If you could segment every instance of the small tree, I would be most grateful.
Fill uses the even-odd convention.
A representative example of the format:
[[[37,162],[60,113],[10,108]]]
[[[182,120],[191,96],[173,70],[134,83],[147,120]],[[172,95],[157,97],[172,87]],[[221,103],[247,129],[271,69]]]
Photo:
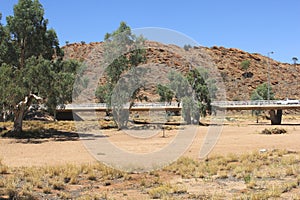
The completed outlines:
[[[294,63],[294,65],[296,65],[298,60],[298,58],[297,57],[293,57],[292,59]]]
[[[185,51],[187,51],[193,47],[189,44],[185,44],[183,48],[184,48]]]
[[[268,98],[268,85],[267,83],[263,83],[263,84],[257,86],[257,88],[252,92],[251,96],[251,100],[267,100]],[[275,99],[274,94],[271,87],[269,89],[270,96],[270,100],[274,100]]]
[[[187,124],[192,124],[190,123],[198,124],[199,122],[200,116],[206,116],[207,112],[211,110],[211,98],[214,98],[214,93],[215,95],[217,89],[213,81],[208,79],[208,73],[203,69],[194,69],[189,71],[185,77],[179,73],[172,71],[168,74],[168,79],[169,77],[170,83],[166,86],[162,87],[161,91],[166,91],[170,90],[174,93],[176,100],[179,105],[182,101],[182,115]],[[161,99],[165,97],[165,92],[160,93]]]
[[[264,83],[258,86],[257,87],[252,93],[251,95],[251,99],[252,101],[257,100],[267,100],[268,98],[268,87],[267,83]],[[256,118],[258,124],[258,117],[260,116],[261,112],[260,110],[254,110],[252,113],[256,115]],[[274,94],[271,87],[270,88],[270,100],[274,100]]]
[[[242,70],[247,71],[250,66],[250,61],[249,60],[245,60],[241,62],[241,66]]]
[[[190,85],[191,85],[194,92],[195,98],[199,105],[197,106],[199,107],[201,116],[206,116],[208,110],[209,113],[211,110],[211,99],[216,97],[215,95],[217,91],[216,82],[215,80],[209,78],[209,76],[207,70],[203,68],[197,68],[199,69],[194,69],[189,71],[187,75],[187,79]]]

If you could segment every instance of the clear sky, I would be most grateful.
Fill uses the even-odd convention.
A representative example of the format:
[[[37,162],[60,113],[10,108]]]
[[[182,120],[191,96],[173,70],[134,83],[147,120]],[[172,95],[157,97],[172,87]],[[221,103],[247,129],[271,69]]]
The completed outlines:
[[[252,53],[259,53],[265,55],[272,51],[275,53],[270,56],[277,61],[292,63],[292,57],[297,57],[300,61],[300,0],[184,0],[153,0],[149,1],[137,0],[68,0],[40,0],[45,10],[45,16],[49,21],[49,27],[55,28],[62,46],[67,40],[71,43],[84,41],[89,42],[102,41],[106,32],[111,32],[117,28],[120,22],[124,21],[133,29],[147,27],[157,27],[171,29],[182,33],[190,37],[196,41],[201,45],[209,47],[216,45],[220,46],[237,48]],[[0,0],[0,11],[3,15],[2,23],[5,23],[5,16],[13,14],[13,5],[17,3],[17,0]]]

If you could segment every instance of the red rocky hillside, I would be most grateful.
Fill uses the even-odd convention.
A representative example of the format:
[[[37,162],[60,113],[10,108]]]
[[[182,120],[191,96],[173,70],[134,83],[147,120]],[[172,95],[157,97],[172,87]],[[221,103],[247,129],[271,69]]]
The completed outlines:
[[[227,100],[249,100],[253,90],[260,84],[268,81],[268,65],[270,68],[270,79],[272,89],[275,93],[275,97],[279,99],[287,98],[295,98],[300,99],[299,85],[300,79],[298,75],[300,71],[300,64],[295,65],[279,62],[256,53],[249,53],[235,48],[213,47],[209,48],[205,47],[193,47],[186,51],[184,49],[174,45],[165,45],[160,43],[147,41],[147,59],[146,64],[148,63],[157,64],[159,70],[157,74],[166,73],[169,71],[168,67],[173,68],[184,73],[188,71],[193,63],[191,62],[193,56],[202,56],[205,54],[212,64],[218,69],[226,88],[226,96]],[[78,43],[70,44],[63,47],[65,54],[65,59],[75,59],[81,61],[89,60],[91,62],[103,53],[102,42],[89,43],[91,44]],[[246,61],[250,63],[249,67],[246,69],[242,67],[242,62]],[[153,85],[148,92],[151,97],[151,93],[155,93],[155,88]],[[191,60],[187,60],[186,57],[191,58]],[[153,98],[158,96],[153,94]]]

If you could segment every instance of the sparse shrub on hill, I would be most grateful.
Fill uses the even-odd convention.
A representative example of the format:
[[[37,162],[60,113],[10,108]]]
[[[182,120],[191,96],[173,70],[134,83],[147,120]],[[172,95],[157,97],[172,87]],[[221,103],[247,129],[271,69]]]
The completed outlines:
[[[188,51],[188,50],[192,48],[193,47],[189,44],[185,44],[183,48],[184,48],[184,50]]]
[[[297,57],[293,57],[292,59],[294,63],[294,65],[296,65],[298,60],[298,58]]]
[[[241,62],[241,66],[242,70],[247,71],[249,69],[250,65],[250,61],[249,60],[245,60]]]

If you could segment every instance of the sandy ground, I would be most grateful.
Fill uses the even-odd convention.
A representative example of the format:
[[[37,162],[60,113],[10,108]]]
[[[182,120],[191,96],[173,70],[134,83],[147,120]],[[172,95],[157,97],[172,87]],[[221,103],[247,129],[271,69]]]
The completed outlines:
[[[55,165],[69,163],[91,163],[96,161],[94,157],[87,151],[83,142],[81,141],[48,141],[36,144],[17,141],[13,139],[0,139],[0,156],[3,162],[9,166],[30,166]],[[279,127],[286,129],[289,133],[281,135],[262,135],[258,133],[264,129],[271,127],[268,125],[245,125],[241,126],[231,125],[225,125],[219,138],[215,146],[209,155],[214,154],[240,153],[263,149],[287,149],[296,151],[300,151],[300,126],[296,125],[284,125]],[[146,153],[159,150],[168,144],[173,139],[176,134],[176,131],[165,131],[166,136],[164,139],[161,132],[150,139],[134,139],[126,134],[113,131],[106,131],[105,134],[107,134],[110,141],[117,146],[125,151],[137,153]],[[183,155],[198,158],[199,154],[201,148],[208,129],[207,127],[199,127],[195,138],[192,144]]]
[[[276,135],[265,135],[259,134],[264,128],[275,128],[276,126],[272,126],[265,122],[258,124],[253,123],[253,121],[243,122],[227,122],[223,127],[222,132],[215,146],[209,155],[216,154],[241,153],[264,149],[270,150],[273,149],[286,149],[296,151],[300,151],[300,124],[297,124],[297,120],[285,121],[285,124],[277,127],[286,129],[288,134]],[[85,146],[85,142],[79,141],[47,141],[35,143],[29,143],[25,141],[10,139],[4,139],[0,138],[0,157],[5,164],[9,166],[30,166],[59,165],[69,163],[79,164],[96,162],[96,159],[89,152]],[[176,137],[177,131],[171,130],[165,130],[165,137],[162,137],[162,131],[159,131],[149,139],[141,138],[133,138],[126,133],[118,131],[108,130],[102,132],[108,140],[116,146],[128,152],[143,153],[147,153],[158,150],[164,147]],[[197,130],[196,136],[191,145],[183,155],[199,159],[199,153],[207,133],[208,127],[200,126]]]

